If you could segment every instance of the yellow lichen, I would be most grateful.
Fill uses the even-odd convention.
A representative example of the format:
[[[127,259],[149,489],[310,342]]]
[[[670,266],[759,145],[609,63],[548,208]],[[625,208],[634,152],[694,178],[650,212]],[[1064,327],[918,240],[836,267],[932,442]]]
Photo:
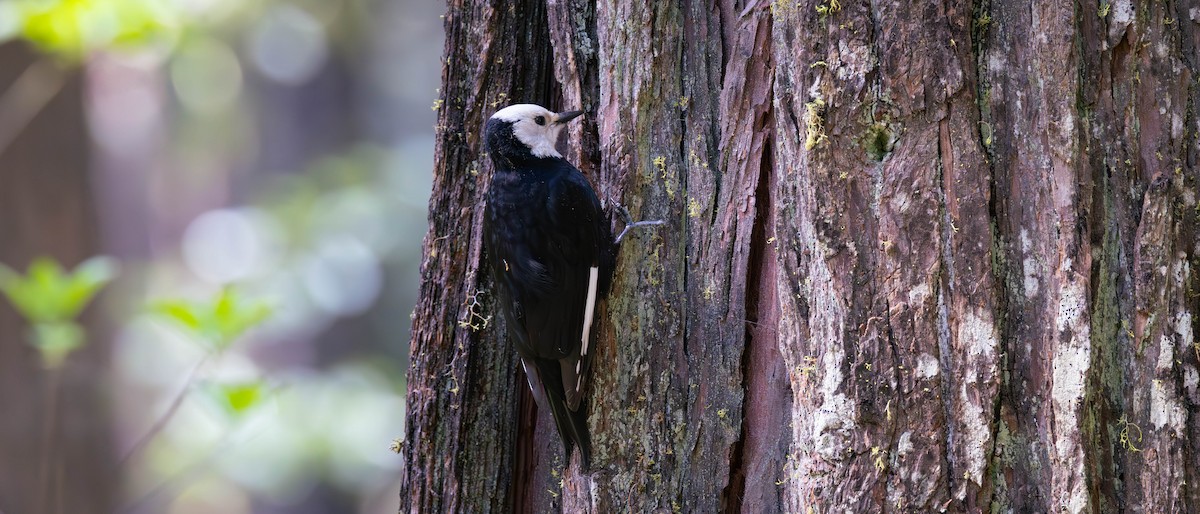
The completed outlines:
[[[806,112],[806,131],[805,150],[811,150],[821,143],[828,140],[824,128],[824,120],[822,116],[825,105],[824,99],[817,98],[805,104]]]
[[[499,93],[497,97],[494,101],[489,104],[493,109],[502,104],[506,104],[508,99],[507,93]]]
[[[874,465],[877,470],[883,472],[886,468],[886,464],[884,460],[884,454],[878,446],[876,446],[871,448],[871,454],[874,458]]]
[[[825,15],[831,15],[836,13],[841,10],[841,3],[837,0],[830,0],[828,4],[823,3],[816,6],[816,11],[824,16]]]
[[[980,29],[984,29],[990,24],[992,20],[988,14],[984,13],[975,21],[976,26]]]
[[[466,308],[465,319],[459,320],[458,325],[463,328],[468,328],[475,332],[483,330],[489,326],[492,319],[492,315],[484,316],[481,311],[482,305],[479,296],[483,293],[477,292],[468,295],[464,302]]]
[[[1119,436],[1119,441],[1123,448],[1135,453],[1142,451],[1135,445],[1143,440],[1143,436],[1140,427],[1136,424],[1129,422],[1125,416],[1118,421],[1118,425],[1123,427]],[[1131,437],[1130,426],[1136,431],[1136,441]]]
[[[771,3],[770,8],[773,15],[777,15],[791,11],[794,7],[793,3],[789,0],[776,0]]]

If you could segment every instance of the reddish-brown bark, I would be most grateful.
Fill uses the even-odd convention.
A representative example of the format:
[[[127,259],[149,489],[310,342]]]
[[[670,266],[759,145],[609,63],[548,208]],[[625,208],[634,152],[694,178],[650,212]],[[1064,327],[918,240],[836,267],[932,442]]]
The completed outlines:
[[[1200,381],[1198,239],[1200,10],[1184,2],[1073,4],[984,0],[980,2],[655,2],[561,0],[517,6],[498,24],[484,1],[451,2],[438,174],[423,295],[416,319],[405,499],[440,497],[426,507],[480,505],[482,489],[464,487],[480,470],[517,469],[515,482],[490,489],[492,510],[767,512],[1090,511],[1191,512],[1200,501]],[[590,119],[572,132],[570,157],[592,179],[607,205],[624,204],[639,218],[664,218],[666,226],[634,236],[622,249],[614,289],[601,312],[590,408],[597,469],[587,477],[565,469],[551,426],[517,430],[517,400],[525,395],[498,325],[478,333],[449,327],[466,317],[462,300],[487,284],[477,274],[480,249],[474,221],[488,169],[476,146],[481,119],[494,109],[468,90],[507,92],[506,102],[533,101],[586,109]],[[552,45],[552,59],[535,45],[502,61],[475,51],[471,38],[514,38],[543,31]],[[429,403],[456,383],[473,388],[453,403]],[[473,408],[495,413],[485,434],[465,417]]]

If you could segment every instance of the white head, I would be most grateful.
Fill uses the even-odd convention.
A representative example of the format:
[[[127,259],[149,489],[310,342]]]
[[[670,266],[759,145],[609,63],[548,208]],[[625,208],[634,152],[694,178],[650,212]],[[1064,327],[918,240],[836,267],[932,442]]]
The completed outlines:
[[[515,104],[504,108],[492,115],[491,119],[511,123],[513,135],[524,145],[529,148],[531,154],[536,157],[561,157],[555,147],[560,132],[567,122],[581,115],[582,111],[571,111],[560,113],[554,113],[543,107],[533,104]]]

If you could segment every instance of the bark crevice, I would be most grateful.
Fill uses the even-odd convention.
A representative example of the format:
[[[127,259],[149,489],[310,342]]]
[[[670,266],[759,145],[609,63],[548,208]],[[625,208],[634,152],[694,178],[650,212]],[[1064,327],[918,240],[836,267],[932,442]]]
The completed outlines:
[[[999,376],[990,416],[990,444],[986,451],[986,462],[978,496],[973,499],[978,507],[993,510],[1004,505],[1003,457],[1004,431],[1003,407],[1008,401],[1011,360],[1008,344],[1011,334],[1007,302],[1009,298],[1004,241],[1002,237],[1001,191],[998,184],[994,138],[995,132],[990,107],[990,84],[986,73],[989,30],[992,24],[991,0],[975,0],[972,5],[972,12],[970,33],[974,62],[970,63],[975,90],[973,119],[977,120],[978,145],[982,150],[989,180],[987,186],[988,190],[987,219],[989,234],[991,262],[990,275],[993,281],[995,305],[994,314],[998,355],[996,370]],[[972,498],[968,498],[968,505],[972,504]]]
[[[753,356],[763,351],[758,345],[776,345],[775,337],[766,338],[756,337],[757,333],[777,323],[778,319],[771,319],[772,313],[766,313],[766,320],[760,310],[760,292],[764,285],[763,278],[767,269],[775,266],[775,258],[769,250],[769,224],[772,217],[771,184],[773,137],[768,137],[764,142],[759,176],[755,192],[757,208],[751,235],[748,264],[744,280],[746,285],[745,338],[741,364],[741,372],[743,392],[743,412],[739,434],[731,449],[729,482],[723,490],[721,503],[723,512],[742,512],[746,486],[747,472],[744,451],[747,438],[769,436],[761,432],[770,430],[774,427],[757,425],[746,404],[765,393],[759,390],[767,387],[771,383],[770,369],[760,364],[756,365]],[[773,127],[769,111],[762,126]],[[774,352],[775,362],[780,362],[783,358]]]
[[[945,106],[947,114],[938,124],[938,161],[935,166],[937,175],[935,179],[940,191],[939,205],[941,226],[940,230],[942,253],[938,268],[937,308],[939,364],[942,369],[956,370],[951,347],[949,320],[949,313],[946,306],[945,296],[952,284],[956,283],[951,246],[954,224],[946,203],[947,191],[946,183],[947,169],[953,169],[953,151],[949,144],[949,112],[952,107],[949,97]],[[953,423],[948,422],[953,418],[952,392],[955,386],[953,373],[943,373],[940,380],[942,395],[941,403],[946,420],[945,451],[941,452],[947,475],[947,498],[954,498],[957,462],[952,452],[956,445],[957,434]]]
[[[1200,327],[1196,289],[1197,161],[1195,56],[1178,54],[1200,43],[1194,21],[1178,6],[1113,1],[1103,16],[1096,4],[974,2],[792,2],[655,4],[652,12],[626,0],[549,0],[555,71],[565,99],[597,114],[580,131],[596,153],[575,158],[607,199],[626,201],[636,216],[667,220],[640,244],[627,246],[599,327],[591,422],[601,471],[560,491],[550,466],[528,475],[528,506],[539,511],[667,511],[944,510],[1088,511],[1142,504],[1173,513],[1195,497],[1196,441],[1200,436],[1193,382],[1200,350],[1181,344]],[[511,388],[525,386],[510,370],[492,333],[450,335],[438,305],[456,306],[462,264],[431,256],[417,316],[409,415],[411,447],[409,487],[436,489],[407,503],[433,510],[444,505],[487,511],[486,504],[440,499],[492,492],[477,470],[496,461],[489,438],[508,444]],[[515,12],[477,0],[451,0],[455,47],[448,43],[445,127],[440,134],[432,234],[459,234],[437,250],[474,265],[469,229],[486,179],[467,178],[478,111],[518,90],[553,101],[533,56],[510,52],[505,36],[528,33],[538,6],[518,1]],[[533,459],[552,463],[553,432],[538,426]],[[1122,425],[1146,435],[1135,450],[1120,447]],[[503,420],[501,431],[472,428],[486,414]],[[492,382],[451,397],[447,384]],[[570,35],[590,32],[592,55]]]

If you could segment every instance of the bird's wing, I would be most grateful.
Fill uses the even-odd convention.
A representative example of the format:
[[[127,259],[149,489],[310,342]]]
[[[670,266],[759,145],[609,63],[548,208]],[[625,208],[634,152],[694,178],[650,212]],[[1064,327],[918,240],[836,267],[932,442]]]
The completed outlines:
[[[594,348],[590,339],[600,293],[602,247],[605,225],[599,202],[593,190],[581,174],[573,169],[550,185],[547,210],[550,214],[546,224],[549,229],[545,239],[548,243],[539,256],[539,263],[548,279],[548,288],[522,302],[526,333],[533,346],[543,358],[552,358],[559,361],[564,397],[570,410],[577,410],[581,401],[590,360],[589,354]]]

